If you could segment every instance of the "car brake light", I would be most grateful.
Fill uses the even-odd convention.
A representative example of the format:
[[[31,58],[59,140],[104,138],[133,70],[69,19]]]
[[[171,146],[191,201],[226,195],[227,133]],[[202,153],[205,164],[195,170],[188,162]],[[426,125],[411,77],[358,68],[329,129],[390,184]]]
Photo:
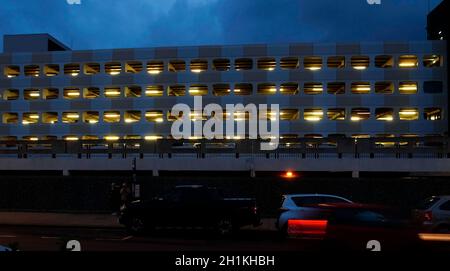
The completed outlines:
[[[433,217],[432,211],[428,211],[424,213],[423,217],[424,221],[428,221],[426,222],[432,221]]]
[[[287,228],[288,235],[295,235],[305,237],[309,237],[316,238],[323,237],[326,233],[328,222],[327,220],[288,220],[288,230]]]

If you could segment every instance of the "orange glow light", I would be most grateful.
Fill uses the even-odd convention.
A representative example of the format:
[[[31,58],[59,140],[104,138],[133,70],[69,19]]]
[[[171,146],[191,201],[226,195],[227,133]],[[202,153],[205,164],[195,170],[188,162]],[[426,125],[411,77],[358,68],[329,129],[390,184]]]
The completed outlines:
[[[282,176],[284,178],[288,179],[292,179],[297,177],[297,174],[295,172],[291,171],[289,171],[285,172]]]

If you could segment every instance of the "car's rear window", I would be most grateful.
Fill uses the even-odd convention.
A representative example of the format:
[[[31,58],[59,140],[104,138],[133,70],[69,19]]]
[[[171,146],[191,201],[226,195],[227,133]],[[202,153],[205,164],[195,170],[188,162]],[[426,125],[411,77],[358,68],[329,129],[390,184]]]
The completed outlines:
[[[306,196],[307,197],[293,197],[292,199],[295,204],[299,207],[303,206],[320,204],[333,203],[348,203],[348,202],[342,199],[333,197],[319,196],[310,197]]]
[[[418,204],[418,206],[416,208],[420,210],[424,210],[428,209],[434,205],[434,204],[440,200],[440,198],[436,197],[430,197]]]

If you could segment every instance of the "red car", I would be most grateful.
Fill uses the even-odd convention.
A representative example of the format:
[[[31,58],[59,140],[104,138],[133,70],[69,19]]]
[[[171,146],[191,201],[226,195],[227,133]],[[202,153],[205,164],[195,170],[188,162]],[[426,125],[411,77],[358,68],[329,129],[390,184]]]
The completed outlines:
[[[418,231],[407,222],[396,218],[391,214],[391,210],[381,206],[373,205],[349,203],[336,203],[334,204],[319,204],[318,207],[322,208],[321,215],[314,220],[290,220],[288,223],[288,232],[291,236],[295,236],[305,238],[313,238],[322,240],[323,247],[327,249],[334,249],[359,250],[363,251],[368,250],[395,251],[414,250],[422,248],[420,240],[418,235]]]

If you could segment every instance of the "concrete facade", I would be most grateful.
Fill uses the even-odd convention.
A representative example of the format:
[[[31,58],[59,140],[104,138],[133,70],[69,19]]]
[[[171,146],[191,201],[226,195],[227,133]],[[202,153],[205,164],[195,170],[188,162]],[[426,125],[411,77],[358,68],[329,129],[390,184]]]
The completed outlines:
[[[0,138],[4,140],[19,139],[39,139],[142,138],[169,137],[172,122],[168,120],[168,113],[174,104],[183,103],[193,106],[193,95],[203,94],[203,103],[234,104],[238,103],[279,104],[281,110],[293,111],[291,120],[280,120],[280,135],[297,137],[341,135],[359,137],[429,135],[444,135],[448,133],[447,55],[446,41],[422,41],[414,42],[336,43],[323,44],[315,43],[260,45],[176,47],[77,51],[19,52],[10,51],[0,54],[0,113],[2,117],[0,125]],[[423,62],[429,62],[431,56],[439,63],[427,68]],[[365,120],[359,120],[361,110],[371,115]],[[251,87],[250,93],[239,93],[241,86]],[[337,59],[338,67],[329,67],[328,62]],[[184,66],[184,71],[171,71],[174,67]],[[340,89],[333,93],[332,87],[337,83]],[[417,91],[411,91],[411,83],[417,86]],[[113,116],[114,122],[107,122],[107,116]],[[250,69],[244,69],[246,64],[251,63]],[[376,67],[381,63],[387,67]]]

